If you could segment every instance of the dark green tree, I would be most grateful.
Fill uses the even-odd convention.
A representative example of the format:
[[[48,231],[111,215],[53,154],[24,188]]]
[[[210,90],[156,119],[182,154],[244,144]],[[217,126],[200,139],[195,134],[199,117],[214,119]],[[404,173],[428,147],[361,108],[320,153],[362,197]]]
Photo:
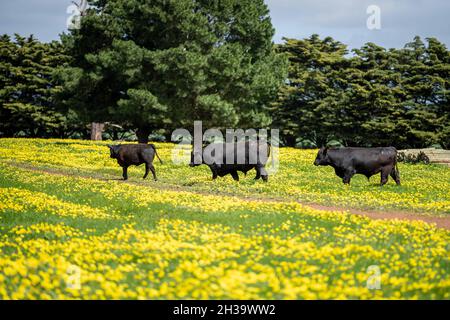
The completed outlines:
[[[271,121],[268,109],[285,77],[286,61],[283,56],[275,54],[271,40],[274,33],[267,7],[261,0],[91,0],[89,9],[81,20],[81,28],[61,38],[74,59],[70,68],[61,69],[57,76],[64,85],[64,90],[59,97],[63,105],[78,112],[83,118],[98,122],[111,121],[136,130],[140,142],[147,142],[149,133],[161,128],[169,130],[179,126],[191,127],[194,120],[202,120],[207,127],[242,126],[268,126]]]
[[[41,43],[32,36],[22,37],[16,34],[13,41],[8,35],[0,35],[0,116],[2,120],[0,124],[0,134],[4,136],[13,136],[19,134],[36,137],[47,136],[57,136],[64,137],[70,126],[70,121],[74,119],[57,111],[52,96],[60,89],[52,83],[52,73],[56,67],[65,63],[68,59],[61,44],[57,42]]]
[[[395,69],[396,61],[391,51],[372,43],[368,43],[361,48],[353,50],[354,55],[350,60],[350,67],[345,71],[349,87],[345,94],[345,103],[349,117],[352,119],[341,133],[339,137],[345,145],[362,146],[381,146],[398,144],[401,137],[400,133],[405,129],[398,124],[403,115],[401,107],[401,101],[404,94],[399,86],[400,80],[400,73]]]
[[[427,46],[419,37],[415,37],[413,41],[405,45],[405,49],[397,50],[399,64],[397,68],[401,75],[401,86],[404,91],[403,108],[404,116],[401,122],[405,134],[405,147],[421,147],[439,143],[444,147],[449,147],[450,104],[449,99],[450,64],[450,53],[444,45],[434,38],[427,39]]]
[[[450,52],[444,44],[440,42],[435,38],[427,38],[428,44],[427,49],[427,53],[430,65],[431,76],[433,95],[432,103],[435,105],[437,117],[436,121],[438,125],[436,129],[437,137],[437,142],[443,147],[450,150]]]
[[[340,112],[342,108],[342,96],[346,87],[344,70],[347,64],[345,57],[347,50],[345,45],[328,37],[321,40],[318,35],[313,35],[305,40],[285,39],[285,43],[279,46],[278,51],[287,54],[290,62],[288,80],[280,90],[278,100],[274,105],[274,126],[281,128],[282,137],[285,144],[291,146],[295,145],[297,138],[310,140],[317,146],[324,145],[339,134],[344,121],[348,121],[345,112]]]
[[[418,36],[402,49],[386,49],[370,42],[359,49],[354,49],[351,57],[346,56],[345,46],[329,38],[321,39],[314,34],[311,38],[302,40],[286,39],[285,43],[279,46],[279,51],[288,53],[290,62],[288,81],[279,92],[279,98],[274,108],[275,122],[282,130],[283,138],[288,145],[294,145],[297,139],[308,139],[318,146],[326,144],[331,140],[337,140],[347,146],[382,146],[391,145],[401,148],[416,148],[439,144],[444,147],[449,147],[449,79],[449,52],[445,46],[434,38],[429,38],[426,45]]]

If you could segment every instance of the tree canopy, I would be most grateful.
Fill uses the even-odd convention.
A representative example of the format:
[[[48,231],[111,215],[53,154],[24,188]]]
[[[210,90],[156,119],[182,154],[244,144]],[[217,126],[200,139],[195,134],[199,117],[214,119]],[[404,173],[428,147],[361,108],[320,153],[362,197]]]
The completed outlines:
[[[449,148],[450,109],[449,94],[450,66],[449,61],[450,53],[446,47],[435,38],[426,38],[426,44],[418,37],[401,49],[386,49],[370,42],[359,49],[354,49],[351,56],[345,45],[328,37],[321,40],[316,34],[309,38],[301,40],[287,39],[278,47],[278,51],[287,53],[290,61],[288,80],[279,92],[279,98],[273,107],[274,125],[281,128],[284,142],[289,145],[294,145],[299,141],[309,141],[309,145],[322,146],[335,139],[346,146],[380,146],[391,145],[401,148],[411,148],[428,146],[436,144]]]
[[[80,28],[63,37],[63,41],[73,59],[70,67],[60,68],[58,75],[64,89],[59,98],[67,108],[78,112],[85,118],[96,122],[113,121],[136,130],[140,141],[145,143],[150,132],[160,128],[191,127],[194,120],[202,120],[207,127],[241,126],[245,127],[268,126],[272,120],[267,111],[285,77],[286,59],[273,50],[272,38],[274,33],[268,9],[263,0],[154,0],[150,1],[134,0],[90,0],[91,7],[82,19]]]
[[[36,40],[33,36],[25,37],[16,34],[13,40],[7,35],[0,36],[0,119],[0,135],[7,136],[12,136],[20,134],[27,136],[38,137],[52,136],[65,137],[67,133],[79,124],[76,115],[71,113],[61,114],[54,103],[54,95],[61,89],[52,82],[52,74],[55,68],[64,64],[68,59],[61,44],[55,41],[50,43],[42,43]]]

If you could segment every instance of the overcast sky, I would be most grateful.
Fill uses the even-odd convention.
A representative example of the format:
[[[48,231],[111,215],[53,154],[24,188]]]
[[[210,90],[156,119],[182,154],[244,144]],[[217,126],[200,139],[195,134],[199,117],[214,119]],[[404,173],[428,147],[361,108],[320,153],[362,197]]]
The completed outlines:
[[[316,32],[322,37],[329,36],[347,44],[352,48],[359,47],[367,42],[373,42],[386,47],[401,47],[416,35],[423,37],[436,37],[450,48],[450,0],[265,0],[271,11],[272,22],[276,30],[274,41],[278,43],[282,37],[305,38]],[[58,35],[66,29],[66,21],[70,14],[66,11],[71,2],[70,0],[0,0],[0,33],[12,34],[16,32],[22,35],[34,34],[39,40],[49,41],[58,39]],[[368,5],[376,5],[380,8],[381,26],[380,30],[369,30],[365,24],[369,16],[366,12]]]

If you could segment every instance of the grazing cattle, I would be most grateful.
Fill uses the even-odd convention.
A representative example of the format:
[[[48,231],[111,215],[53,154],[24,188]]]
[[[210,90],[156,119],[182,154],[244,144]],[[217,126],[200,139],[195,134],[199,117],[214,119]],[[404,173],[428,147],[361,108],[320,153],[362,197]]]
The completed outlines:
[[[108,146],[110,149],[110,157],[116,159],[119,165],[123,167],[123,179],[126,180],[128,179],[127,170],[129,166],[134,165],[138,166],[145,163],[145,174],[142,179],[146,178],[150,170],[152,172],[154,180],[157,181],[155,169],[153,165],[153,161],[155,156],[156,155],[161,163],[163,162],[159,157],[156,150],[155,146],[152,144],[124,144],[122,145],[112,145]]]
[[[270,145],[266,143],[261,143],[254,141],[244,141],[246,142],[228,143],[216,143],[210,144],[200,152],[192,151],[190,166],[193,167],[203,164],[207,164],[211,170],[212,174],[212,179],[216,179],[218,176],[222,177],[228,174],[232,176],[235,181],[239,181],[238,171],[245,173],[254,168],[256,171],[256,175],[255,180],[262,178],[263,181],[268,182],[268,175],[265,166],[269,156],[270,150]],[[214,150],[218,150],[222,150],[222,156],[216,155]],[[208,151],[204,152],[207,147],[209,150],[213,150],[209,155]]]
[[[397,185],[400,185],[400,178],[397,166],[397,150],[393,147],[365,148],[330,148],[326,147],[320,149],[314,162],[314,165],[331,166],[334,168],[336,175],[343,179],[343,184],[350,184],[351,177],[355,174],[362,174],[369,178],[377,173],[381,172],[381,186],[387,183],[389,174],[394,179]]]

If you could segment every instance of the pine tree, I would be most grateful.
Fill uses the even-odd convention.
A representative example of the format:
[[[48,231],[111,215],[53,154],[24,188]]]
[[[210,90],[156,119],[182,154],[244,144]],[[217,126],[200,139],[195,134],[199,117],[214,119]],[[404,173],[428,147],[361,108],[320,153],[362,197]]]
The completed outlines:
[[[160,128],[173,129],[180,126],[191,127],[194,120],[203,120],[206,127],[243,126],[267,126],[271,120],[267,110],[284,78],[286,63],[282,56],[275,54],[271,40],[274,33],[267,8],[262,0],[150,0],[90,0],[91,8],[81,20],[81,28],[62,38],[74,58],[72,66],[60,70],[59,77],[66,88],[59,97],[67,108],[75,110],[86,119],[99,122],[112,120],[136,130],[140,142],[147,142],[149,133]]]
[[[401,49],[386,49],[370,42],[359,49],[354,49],[352,57],[346,57],[346,47],[330,38],[320,39],[314,34],[311,38],[302,40],[286,39],[285,44],[279,46],[278,51],[288,53],[290,63],[288,81],[280,91],[278,102],[274,103],[275,123],[282,129],[282,137],[288,145],[295,145],[296,139],[309,139],[317,146],[325,145],[333,138],[347,146],[386,146],[391,145],[401,148],[419,148],[437,144],[449,148],[450,121],[449,84],[450,79],[449,52],[445,46],[434,38],[427,39],[427,45],[418,37]]]
[[[419,37],[415,37],[413,41],[405,45],[405,48],[397,51],[399,63],[398,69],[401,75],[401,85],[404,91],[403,107],[404,111],[404,116],[401,121],[402,127],[405,137],[405,147],[421,147],[439,143],[443,146],[448,146],[449,105],[448,94],[448,88],[450,76],[449,61],[449,52],[443,44],[433,38],[427,39],[428,45],[425,44]]]
[[[324,145],[330,140],[338,136],[345,114],[341,112],[342,94],[346,88],[345,78],[342,72],[345,68],[346,63],[345,56],[347,50],[345,45],[328,37],[322,40],[318,35],[313,35],[309,38],[303,40],[285,39],[285,43],[278,47],[279,51],[287,54],[290,62],[288,81],[281,89],[279,93],[279,99],[274,106],[274,125],[281,128],[282,137],[287,145],[294,146],[297,137],[310,140],[317,146]]]
[[[61,134],[67,126],[67,118],[57,111],[51,97],[59,88],[52,83],[52,73],[56,66],[63,64],[67,59],[61,44],[56,42],[48,43],[41,43],[32,36],[26,38],[15,34],[14,42],[7,34],[0,37],[0,115],[2,119],[0,126],[1,135],[8,136],[23,134],[29,136],[45,136]]]
[[[351,68],[359,71],[349,73],[350,89],[347,93],[348,98],[347,101],[351,115],[352,121],[346,132],[346,136],[342,137],[344,141],[348,139],[346,144],[354,145],[382,146],[399,144],[401,137],[399,133],[403,130],[397,125],[402,116],[401,103],[402,92],[399,86],[400,79],[400,75],[395,69],[396,62],[391,50],[387,50],[372,43],[368,43],[361,48],[353,50],[355,55],[351,60]]]

